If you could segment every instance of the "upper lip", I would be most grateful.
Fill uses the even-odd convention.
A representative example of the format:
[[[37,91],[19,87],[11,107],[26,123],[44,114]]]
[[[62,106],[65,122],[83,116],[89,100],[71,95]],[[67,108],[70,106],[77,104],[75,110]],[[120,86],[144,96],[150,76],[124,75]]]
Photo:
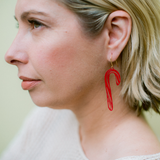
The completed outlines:
[[[20,76],[19,78],[24,81],[40,81],[40,79],[36,79],[30,78],[24,76]]]

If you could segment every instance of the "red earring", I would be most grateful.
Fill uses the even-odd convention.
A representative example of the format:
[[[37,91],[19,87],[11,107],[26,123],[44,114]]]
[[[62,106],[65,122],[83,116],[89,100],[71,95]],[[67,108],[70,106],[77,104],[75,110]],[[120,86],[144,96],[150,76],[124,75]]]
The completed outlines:
[[[113,103],[111,89],[110,84],[110,80],[109,77],[110,79],[110,74],[114,73],[116,78],[116,84],[119,85],[121,81],[121,78],[119,72],[113,68],[112,57],[113,52],[111,55],[111,60],[110,58],[111,64],[111,68],[106,72],[105,77],[105,85],[107,97],[107,101],[109,110],[112,111],[113,109]]]

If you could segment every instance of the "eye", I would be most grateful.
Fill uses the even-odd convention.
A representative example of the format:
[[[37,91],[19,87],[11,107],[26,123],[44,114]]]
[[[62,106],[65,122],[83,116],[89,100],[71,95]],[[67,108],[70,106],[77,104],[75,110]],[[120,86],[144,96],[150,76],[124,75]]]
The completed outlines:
[[[44,26],[43,24],[35,20],[29,20],[27,21],[31,24],[32,28],[32,29],[36,29],[41,27]]]

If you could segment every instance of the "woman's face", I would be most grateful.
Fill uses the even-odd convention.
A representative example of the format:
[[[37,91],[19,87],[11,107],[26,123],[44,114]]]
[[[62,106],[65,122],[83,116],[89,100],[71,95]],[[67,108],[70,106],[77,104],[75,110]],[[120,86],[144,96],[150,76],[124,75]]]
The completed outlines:
[[[42,106],[47,106],[55,108],[67,108],[77,104],[84,103],[87,99],[89,97],[102,87],[105,87],[103,82],[105,71],[105,58],[104,39],[101,35],[93,39],[92,39],[84,34],[77,18],[72,12],[63,6],[63,5],[52,0],[18,0],[15,11],[15,16],[19,24],[19,30],[17,35],[10,48],[7,52],[5,58],[8,63],[18,66],[18,75],[21,80],[22,78],[22,87],[24,90],[28,90],[35,104]]]

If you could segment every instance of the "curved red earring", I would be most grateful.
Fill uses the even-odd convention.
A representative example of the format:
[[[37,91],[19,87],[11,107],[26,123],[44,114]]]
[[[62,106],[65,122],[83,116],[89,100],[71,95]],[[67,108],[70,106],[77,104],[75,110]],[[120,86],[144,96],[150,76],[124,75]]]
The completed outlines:
[[[105,86],[106,90],[107,98],[108,107],[110,111],[113,111],[113,103],[111,90],[110,83],[110,74],[114,73],[116,78],[116,84],[119,85],[121,81],[121,78],[119,72],[113,68],[113,65],[111,60],[111,68],[106,72],[105,77]]]

